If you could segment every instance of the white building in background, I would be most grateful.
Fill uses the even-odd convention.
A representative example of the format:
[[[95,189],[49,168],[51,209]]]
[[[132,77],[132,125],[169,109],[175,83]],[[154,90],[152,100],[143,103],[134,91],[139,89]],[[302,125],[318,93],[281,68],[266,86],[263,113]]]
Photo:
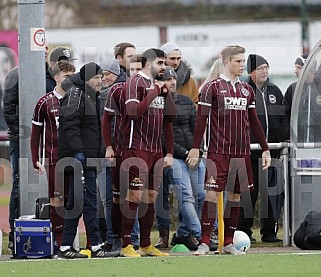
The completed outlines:
[[[295,21],[279,21],[281,22],[233,23],[229,23],[178,25],[173,24],[166,27],[167,41],[171,41],[177,43],[182,49],[183,58],[191,64],[195,78],[200,79],[204,78],[207,73],[206,63],[212,58],[218,56],[221,49],[226,45],[237,44],[244,46],[247,50],[247,54],[254,53],[264,56],[268,61],[271,67],[270,74],[274,82],[284,91],[290,83],[294,81],[295,77],[293,73],[295,58],[302,53],[301,42],[301,26],[299,22]],[[78,68],[86,62],[91,61],[99,62],[107,55],[113,55],[113,46],[120,42],[130,42],[137,46],[138,52],[142,52],[146,49],[152,47],[160,47],[161,43],[159,26],[144,26],[112,27],[79,28],[75,29],[47,29],[46,34],[48,41],[51,45],[69,45],[74,49],[78,58],[76,65]],[[321,37],[321,21],[310,22],[310,44],[312,49],[317,42]]]

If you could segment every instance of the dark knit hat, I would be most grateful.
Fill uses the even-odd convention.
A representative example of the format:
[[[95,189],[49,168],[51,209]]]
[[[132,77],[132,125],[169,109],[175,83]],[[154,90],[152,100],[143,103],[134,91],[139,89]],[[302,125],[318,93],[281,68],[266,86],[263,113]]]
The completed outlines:
[[[85,82],[86,82],[95,76],[101,74],[102,76],[103,72],[99,65],[93,62],[91,62],[86,64],[80,69],[80,78]]]
[[[249,74],[263,64],[265,64],[269,65],[266,59],[259,55],[255,54],[250,54],[247,60],[247,71]]]
[[[306,60],[308,56],[308,54],[304,54],[296,58],[295,62],[295,66],[296,64],[302,66],[303,68],[305,61],[306,63]]]
[[[167,66],[162,76],[162,80],[165,81],[169,79],[171,77],[173,77],[175,80],[177,77],[177,75],[175,71],[172,67],[168,66]]]

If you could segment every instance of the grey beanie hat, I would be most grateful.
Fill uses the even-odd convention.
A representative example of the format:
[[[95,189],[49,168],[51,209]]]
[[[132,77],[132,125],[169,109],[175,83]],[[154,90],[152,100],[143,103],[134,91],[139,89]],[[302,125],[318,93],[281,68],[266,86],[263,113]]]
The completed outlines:
[[[180,47],[175,43],[171,42],[168,42],[164,44],[159,48],[167,55],[171,52],[175,50],[177,50],[181,51]]]
[[[117,76],[120,75],[120,65],[118,60],[114,58],[107,58],[101,62],[100,66],[102,70],[111,72],[112,73]]]

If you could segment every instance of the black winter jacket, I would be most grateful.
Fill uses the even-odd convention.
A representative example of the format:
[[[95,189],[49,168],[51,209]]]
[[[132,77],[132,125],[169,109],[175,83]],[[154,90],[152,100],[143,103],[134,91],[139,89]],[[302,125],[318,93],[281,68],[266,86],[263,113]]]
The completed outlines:
[[[192,148],[193,141],[194,137],[194,129],[196,122],[197,113],[196,112],[195,105],[192,100],[188,97],[180,94],[174,93],[172,95],[176,108],[176,120],[172,124],[174,136],[174,152],[173,157],[177,159],[181,159],[185,160],[187,152]],[[166,149],[166,143],[163,136],[163,148]]]
[[[265,83],[262,90],[260,91],[256,86],[253,80],[249,76],[248,82],[253,89],[256,95],[256,108],[257,114],[262,126],[268,143],[274,143],[281,142],[285,141],[286,137],[286,133],[284,129],[285,119],[285,113],[283,95],[280,89],[274,84],[268,80]],[[257,143],[257,141],[253,135],[251,137],[251,143]],[[262,91],[265,91],[262,95]]]
[[[93,89],[80,79],[79,72],[66,79],[62,84],[62,88],[66,91],[66,93],[61,102],[60,106],[59,127],[58,150],[59,159],[66,157],[74,157],[75,154],[82,152],[86,158],[96,158],[100,157],[100,153],[102,140],[101,134],[100,105],[98,97],[99,93],[93,90]]]
[[[14,67],[8,74],[5,80],[4,89],[4,97],[3,101],[4,105],[4,117],[6,122],[8,126],[8,136],[10,141],[17,142],[19,137],[19,102],[18,71],[18,67]]]
[[[293,97],[297,83],[298,82],[295,82],[291,84],[287,89],[284,96],[285,114],[285,119],[286,127],[285,125],[286,135],[286,139],[289,140],[290,140],[290,125],[291,113],[292,107]]]

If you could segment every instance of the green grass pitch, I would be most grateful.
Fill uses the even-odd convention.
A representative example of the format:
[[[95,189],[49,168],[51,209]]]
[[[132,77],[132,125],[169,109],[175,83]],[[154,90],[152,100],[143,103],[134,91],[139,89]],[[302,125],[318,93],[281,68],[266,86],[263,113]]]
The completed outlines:
[[[128,276],[132,277],[161,276],[167,277],[172,276],[178,277],[199,276],[254,276],[258,277],[267,276],[320,276],[321,270],[320,262],[321,258],[321,253],[295,254],[251,254],[239,256],[219,255],[212,255],[200,257],[186,256],[159,257],[125,258],[97,259],[75,260],[13,260],[0,262],[1,277],[18,276],[31,277],[38,276],[66,276],[70,277],[75,276],[79,277],[82,276]]]

